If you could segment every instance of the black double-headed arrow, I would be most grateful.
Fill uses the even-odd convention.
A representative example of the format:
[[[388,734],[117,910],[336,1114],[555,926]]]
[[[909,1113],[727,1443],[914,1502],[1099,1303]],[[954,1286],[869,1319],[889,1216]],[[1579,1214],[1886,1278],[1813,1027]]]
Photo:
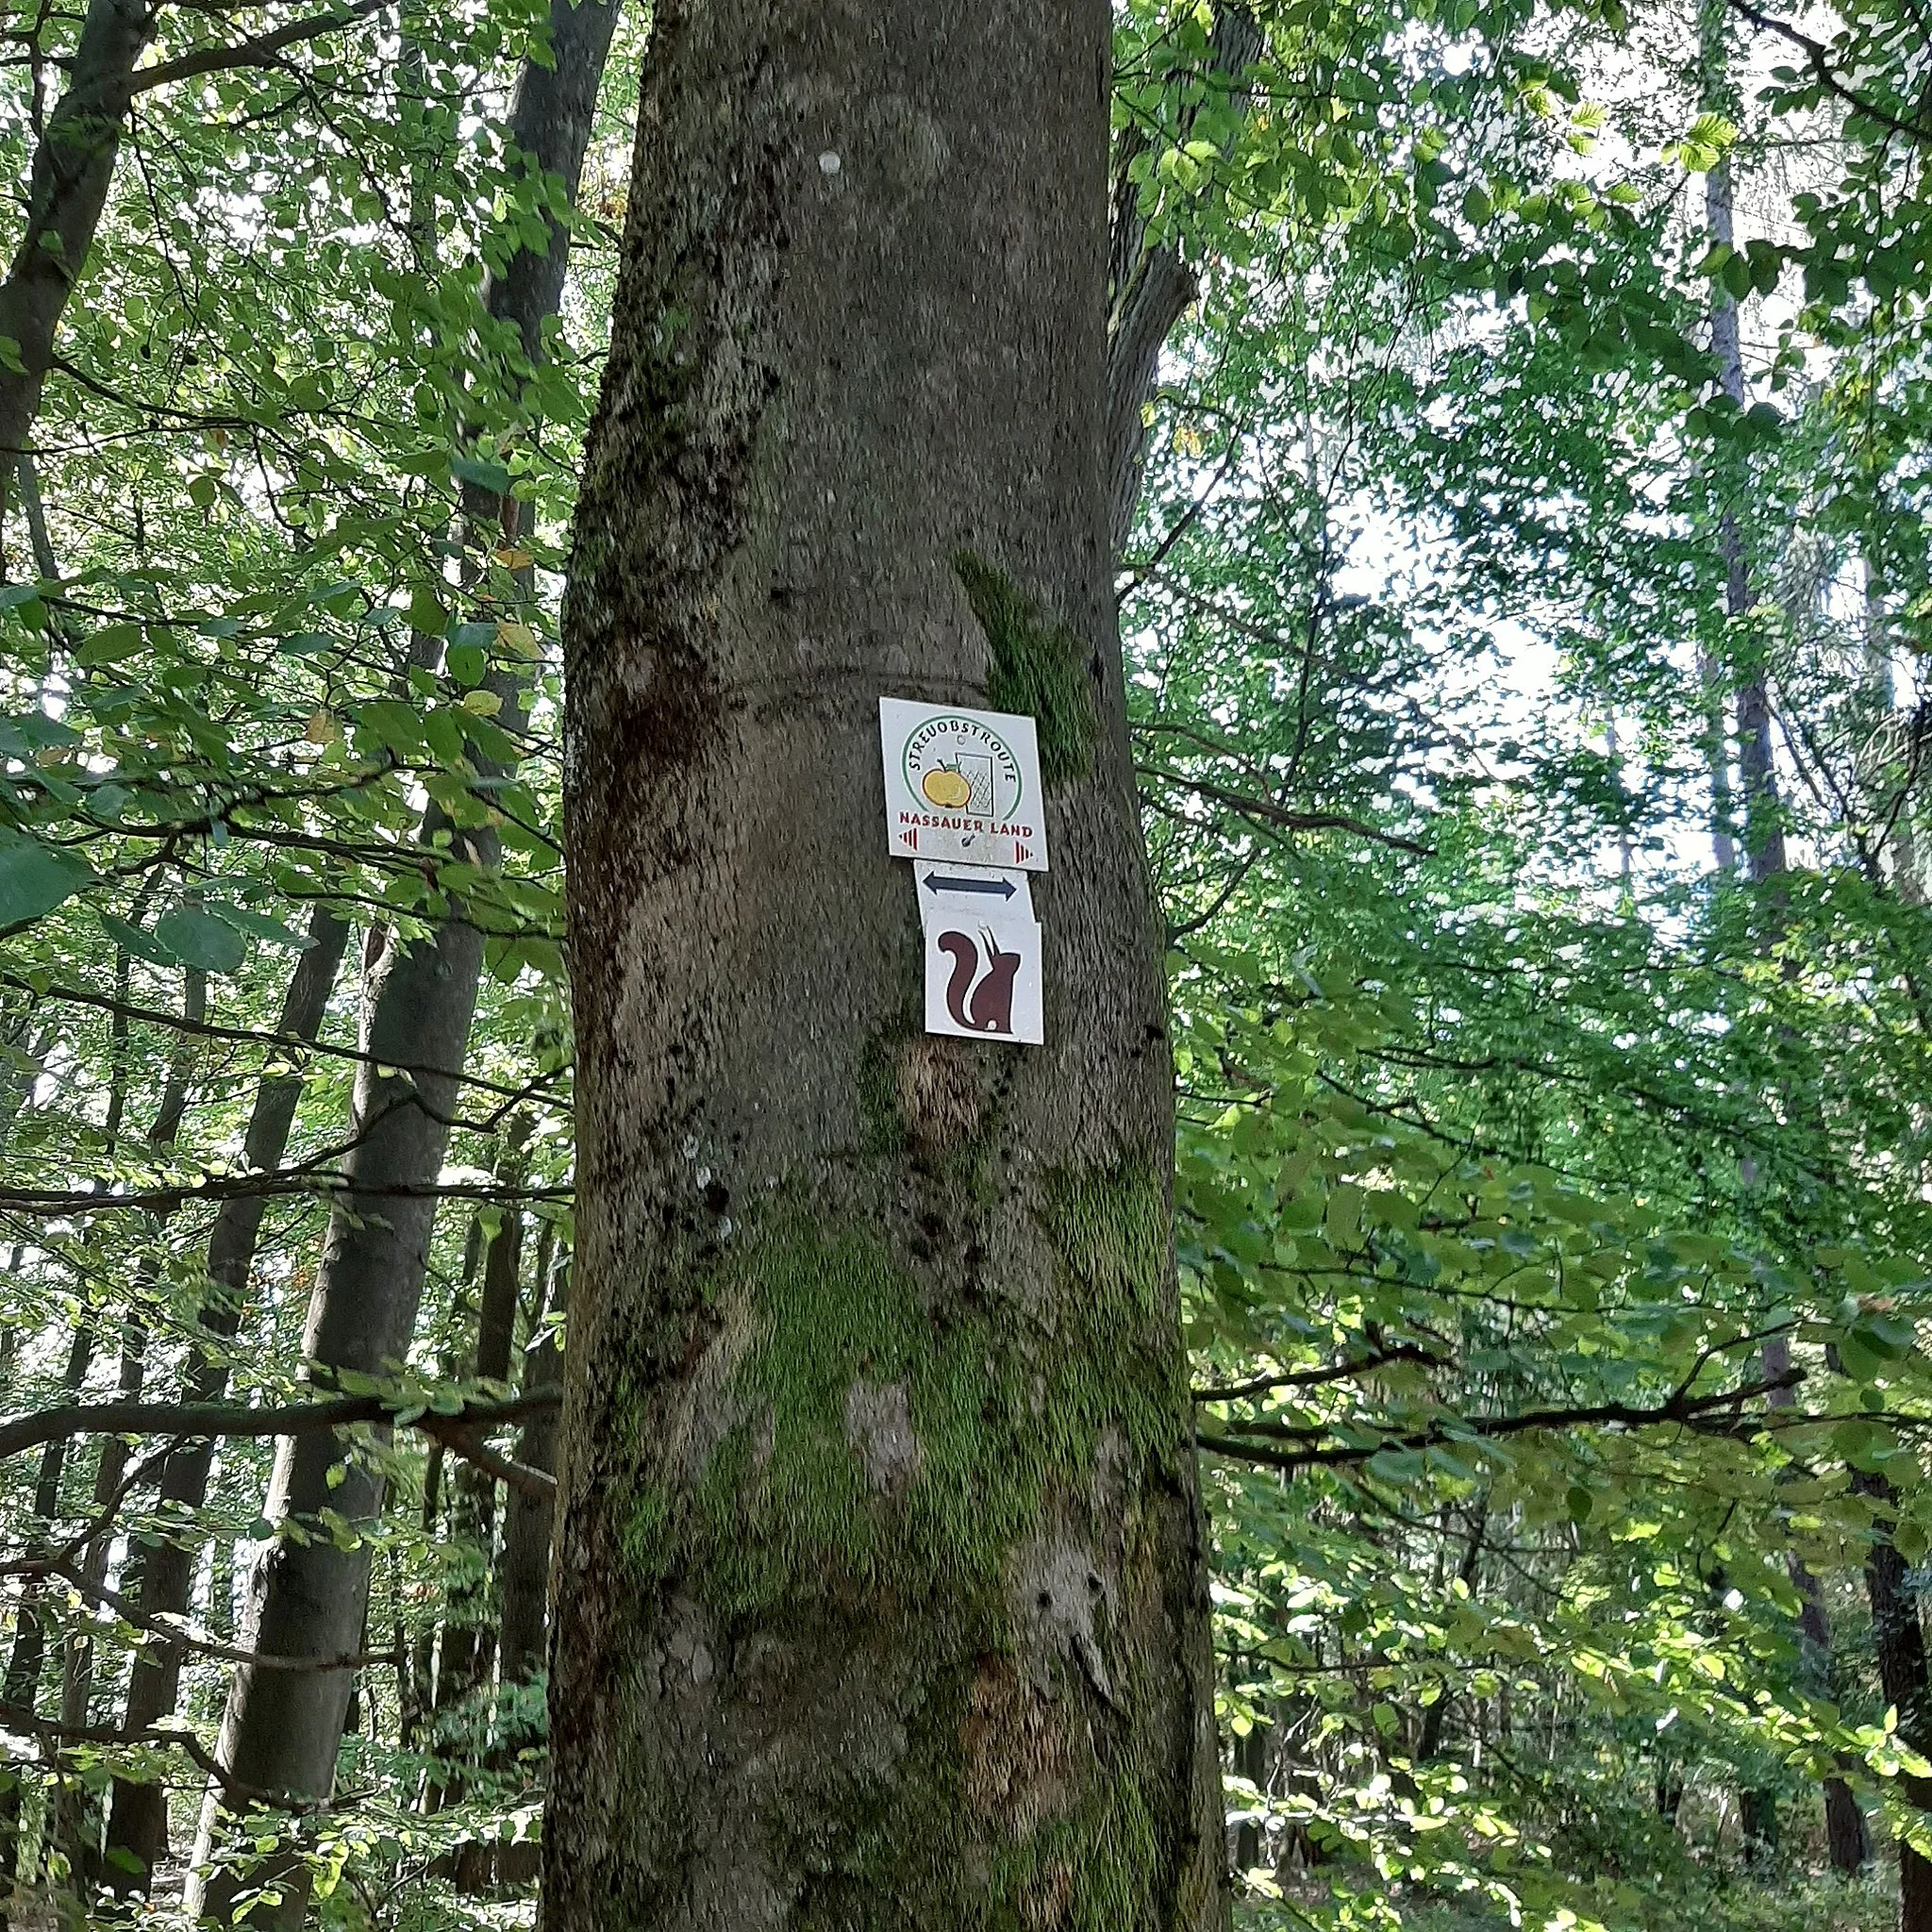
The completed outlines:
[[[926,889],[935,891],[974,892],[998,895],[1009,900],[1017,889],[1009,878],[987,879],[964,877],[945,877],[929,871],[923,881]]]

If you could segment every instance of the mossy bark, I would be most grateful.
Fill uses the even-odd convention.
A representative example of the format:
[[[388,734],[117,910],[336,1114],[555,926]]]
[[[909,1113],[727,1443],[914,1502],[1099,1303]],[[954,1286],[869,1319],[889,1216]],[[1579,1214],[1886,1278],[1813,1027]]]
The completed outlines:
[[[543,1923],[579,1932],[774,1926],[1203,1928],[1222,1919],[1221,1835],[1204,1565],[1170,1247],[1171,1072],[1158,956],[1132,786],[1111,590],[1101,429],[1106,308],[1108,11],[1103,0],[936,8],[923,0],[670,0],[655,15],[606,394],[591,440],[566,622],[568,821],[579,1067],[579,1208],[557,1581]],[[1049,874],[1033,884],[1046,936],[1047,1045],[1034,1050],[920,1035],[918,915],[909,870],[886,857],[875,729],[881,693],[979,704],[1022,677],[1054,701]]]

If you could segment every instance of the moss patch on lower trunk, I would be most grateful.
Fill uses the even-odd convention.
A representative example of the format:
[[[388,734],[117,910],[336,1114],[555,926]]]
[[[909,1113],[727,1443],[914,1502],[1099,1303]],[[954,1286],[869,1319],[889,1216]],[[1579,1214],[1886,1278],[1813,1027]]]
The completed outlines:
[[[876,1231],[783,1209],[742,1239],[706,1287],[722,1326],[750,1336],[723,1384],[731,1410],[691,1491],[661,1510],[655,1493],[638,1541],[668,1537],[672,1566],[691,1574],[713,1609],[736,1615],[808,1596],[818,1584],[888,1584],[896,1594],[962,1593],[996,1602],[1011,1549],[1036,1527],[1050,1493],[1086,1491],[1102,1430],[1118,1430],[1135,1457],[1170,1456],[1180,1440],[1183,1411],[1178,1356],[1154,1319],[1166,1258],[1159,1193],[1153,1177],[1119,1173],[1053,1181],[1043,1217],[1069,1278],[1050,1302],[1052,1326],[1011,1307],[934,1307]],[[910,1442],[896,1442],[902,1413]]]

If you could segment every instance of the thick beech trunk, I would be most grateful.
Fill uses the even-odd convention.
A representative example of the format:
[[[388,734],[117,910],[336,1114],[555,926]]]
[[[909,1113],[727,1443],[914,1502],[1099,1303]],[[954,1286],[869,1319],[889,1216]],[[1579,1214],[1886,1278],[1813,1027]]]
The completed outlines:
[[[128,1587],[147,1620],[165,1619],[188,1612],[199,1540],[187,1525],[206,1500],[216,1444],[206,1440],[177,1446],[162,1466],[159,1509],[185,1519],[182,1533],[137,1548]],[[238,1332],[267,1197],[257,1193],[225,1201],[209,1236],[206,1263],[209,1288],[197,1321],[210,1336],[225,1342]],[[163,1785],[115,1780],[107,1845],[124,1856],[110,1860],[105,1875],[125,1890],[141,1890],[167,1846],[167,1794]],[[308,946],[291,974],[276,1029],[283,1037],[309,1041],[317,1038],[344,949],[348,927],[324,907],[310,916]],[[258,1085],[243,1143],[245,1163],[258,1172],[273,1171],[282,1162],[305,1082],[302,1074],[265,1074]],[[177,1645],[158,1644],[137,1654],[127,1693],[125,1728],[146,1729],[175,1710],[183,1652]],[[183,1402],[218,1403],[226,1391],[228,1373],[225,1350],[196,1354],[183,1380]]]
[[[357,1139],[311,1298],[304,1352],[321,1380],[389,1373],[408,1354],[426,1262],[436,1202],[400,1191],[433,1184],[441,1167],[480,977],[484,938],[472,924],[454,917],[415,945],[386,944],[365,961],[362,1043],[373,1061],[358,1072],[353,1109]],[[218,1750],[221,1763],[233,1781],[310,1801],[327,1800],[354,1677],[350,1670],[258,1672],[242,1665],[235,1674]],[[372,1545],[276,1539],[253,1580],[248,1647],[281,1656],[337,1657],[361,1649]],[[508,123],[512,141],[536,168],[559,176],[574,201],[618,5],[553,0],[549,65],[525,64]],[[266,1511],[273,1522],[313,1520],[326,1508],[352,1524],[374,1525],[383,1503],[380,1475],[324,1434],[283,1441]],[[520,251],[484,293],[491,315],[516,325],[526,358],[540,356],[542,321],[558,312],[567,265],[568,233],[554,224],[546,252]],[[281,1903],[255,1907],[248,1922],[265,1932],[291,1932],[307,1916],[308,1870],[290,1854],[267,1864],[231,1866],[191,1878],[188,1907],[225,1921],[241,1892],[274,1875]],[[203,1869],[219,1837],[221,1807],[212,1790],[205,1806],[195,1864]],[[499,856],[494,832],[474,827],[462,835],[476,862],[488,869]],[[432,809],[425,842],[440,823]]]
[[[567,819],[578,1065],[579,1200],[556,1596],[543,1916],[552,1932],[987,1925],[1201,1928],[1221,1923],[1224,1853],[1203,1553],[1170,1243],[1171,1074],[1155,919],[1141,852],[1113,612],[1104,431],[1108,10],[1103,0],[937,8],[924,0],[671,0],[656,11],[604,401],[591,444],[567,616]],[[1033,885],[1046,937],[1045,1047],[940,1041],[923,1034],[915,883],[885,852],[875,701],[884,693],[1036,710],[1042,722],[1052,873]]]

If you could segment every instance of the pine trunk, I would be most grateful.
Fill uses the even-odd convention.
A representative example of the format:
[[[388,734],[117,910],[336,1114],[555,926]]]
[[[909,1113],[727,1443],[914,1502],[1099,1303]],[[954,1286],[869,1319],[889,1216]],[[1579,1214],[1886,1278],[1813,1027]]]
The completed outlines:
[[[1108,15],[1104,0],[936,8],[921,0],[673,0],[656,11],[604,401],[591,439],[566,622],[566,804],[578,1066],[579,1200],[553,1661],[543,1923],[559,1930],[1023,1924],[1194,1929],[1222,1923],[1224,1854],[1203,1552],[1170,1242],[1172,1085],[1156,917],[1141,851],[1116,637],[1104,438]],[[915,884],[885,853],[875,701],[884,693],[1034,711],[1041,717],[1053,872],[1034,883],[1046,938],[1045,1047],[937,1041],[922,1033]]]
[[[206,1259],[209,1289],[197,1323],[212,1338],[226,1341],[238,1332],[267,1196],[250,1193],[225,1201],[209,1236]],[[163,1784],[115,1779],[108,1830],[108,1879],[125,1890],[142,1890],[167,1847],[167,1792]],[[317,1037],[345,947],[347,927],[325,907],[310,915],[308,945],[291,977],[276,1030],[286,1039],[312,1041]],[[137,1547],[130,1589],[148,1621],[184,1615],[189,1609],[199,1541],[185,1526],[182,1534]],[[302,1074],[265,1074],[258,1085],[243,1144],[245,1164],[256,1172],[274,1171],[283,1160],[304,1084]],[[175,1711],[183,1653],[177,1645],[158,1644],[137,1653],[129,1684],[124,1727],[131,1733],[143,1731]],[[176,1447],[162,1467],[159,1510],[190,1521],[205,1503],[216,1445],[207,1440]],[[228,1371],[224,1352],[197,1354],[184,1380],[182,1398],[187,1403],[218,1403],[226,1392]]]

